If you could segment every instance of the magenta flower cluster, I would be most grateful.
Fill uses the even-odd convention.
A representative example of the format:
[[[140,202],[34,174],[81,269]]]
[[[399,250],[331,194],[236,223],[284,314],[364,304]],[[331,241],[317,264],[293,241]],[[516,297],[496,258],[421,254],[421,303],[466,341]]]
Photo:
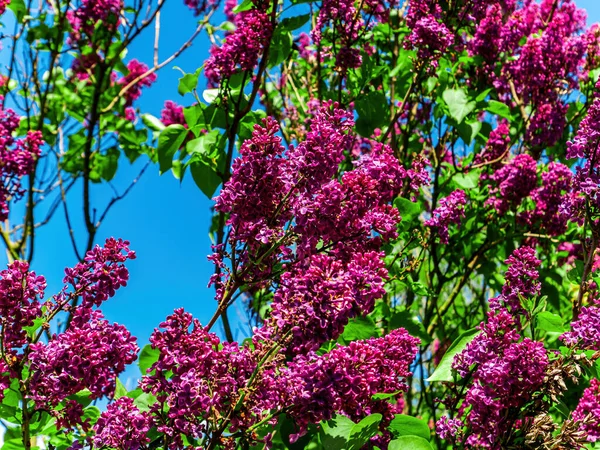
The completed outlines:
[[[141,96],[142,88],[145,87],[149,87],[156,81],[157,77],[155,73],[150,73],[146,75],[149,69],[147,65],[133,58],[127,65],[128,73],[119,79],[117,83],[123,86],[128,86],[130,83],[135,82],[125,93],[125,103],[126,107],[130,107],[133,103],[136,100]]]
[[[183,107],[179,105],[172,101],[168,100],[165,103],[163,108],[161,112],[161,122],[166,126],[177,124],[187,126],[183,112]]]
[[[30,345],[31,352],[29,356],[32,375],[30,383],[31,396],[41,409],[47,405],[54,407],[67,397],[88,388],[94,398],[113,395],[117,376],[124,371],[127,366],[137,359],[138,346],[135,339],[124,326],[105,321],[101,312],[81,308],[76,310],[70,327],[65,332],[55,336],[47,344],[39,343]]]
[[[538,269],[542,262],[536,258],[534,249],[528,246],[517,248],[505,262],[509,267],[505,274],[505,282],[500,296],[490,300],[490,308],[497,309],[502,307],[507,308],[514,314],[522,313],[521,297],[530,297],[538,295],[540,292],[541,285],[538,280],[539,276]]]
[[[600,440],[600,380],[593,378],[590,383],[590,386],[584,390],[582,397],[576,409],[573,411],[572,416],[573,420],[579,422],[579,429],[585,433],[589,442],[595,442]]]
[[[215,334],[207,332],[190,314],[178,308],[151,336],[152,347],[159,350],[159,358],[140,382],[143,391],[156,395],[158,402],[150,408],[151,418],[158,431],[168,436],[175,448],[184,448],[181,433],[193,438],[200,438],[213,430],[212,424],[238,403],[241,392],[248,392],[243,401],[230,414],[232,431],[245,430],[267,417],[269,411],[284,411],[297,422],[298,430],[292,440],[305,433],[307,425],[331,418],[335,414],[344,414],[355,420],[372,413],[383,413],[387,424],[403,407],[401,396],[407,388],[405,378],[410,375],[409,367],[416,353],[419,340],[412,337],[403,329],[394,330],[386,337],[354,342],[321,355],[312,352],[294,357],[288,364],[282,356],[275,352],[266,363],[263,358],[273,352],[273,342],[260,331],[255,334],[252,346],[221,342]],[[103,416],[103,422],[128,430],[134,417],[142,425],[131,445],[142,445],[145,438],[142,432],[149,429],[148,415],[139,413],[127,402],[108,411]],[[373,400],[373,394],[395,394],[398,402],[394,405],[384,400]]]
[[[403,329],[392,330],[386,337],[352,342],[347,346],[337,348],[321,356],[312,353],[305,356],[298,356],[282,371],[279,379],[275,380],[275,384],[284,391],[283,395],[288,407],[288,414],[295,418],[299,431],[290,438],[294,440],[306,432],[307,425],[330,419],[334,413],[341,413],[356,421],[367,415],[381,413],[384,417],[382,428],[386,426],[395,414],[401,413],[404,405],[401,395],[408,387],[403,379],[411,375],[409,368],[417,351],[419,339],[412,337]],[[394,394],[397,401],[395,405],[386,400],[373,400],[374,394]]]
[[[452,367],[463,377],[472,374],[468,390],[453,422],[444,419],[438,423],[440,433],[446,438],[459,441],[463,440],[469,448],[501,448],[499,443],[504,435],[515,426],[514,419],[510,414],[523,406],[531,397],[532,392],[539,388],[543,382],[548,359],[543,343],[521,338],[515,329],[519,326],[516,320],[507,310],[501,308],[488,313],[488,322],[480,326],[481,333],[470,343],[464,351],[455,357]],[[468,435],[463,437],[462,427],[466,427]]]
[[[560,337],[567,345],[574,346],[581,349],[596,350],[600,350],[600,308],[593,306],[588,307],[582,307],[577,319],[571,323],[571,330]]]
[[[404,189],[409,192],[426,180],[421,166],[407,170],[400,166],[389,147],[375,143],[368,151],[353,159],[354,168],[345,172],[338,178],[339,165],[345,158],[344,151],[352,149],[352,136],[348,133],[353,124],[350,114],[327,102],[316,110],[304,141],[286,151],[276,133],[279,129],[274,119],[264,119],[264,127],[256,126],[252,138],[242,145],[239,158],[234,161],[232,176],[216,199],[216,210],[229,214],[229,244],[236,256],[233,266],[237,272],[225,280],[211,280],[224,286],[234,278],[261,286],[262,280],[268,280],[275,264],[287,264],[287,270],[281,277],[272,304],[272,317],[266,322],[273,336],[292,334],[289,351],[302,352],[318,347],[324,340],[337,338],[350,318],[370,312],[375,300],[384,294],[383,285],[387,273],[383,266],[380,250],[382,243],[396,236],[400,215],[389,203]],[[215,256],[214,260],[222,265],[222,258]]]
[[[439,206],[432,212],[432,217],[425,222],[425,225],[433,228],[439,235],[440,241],[444,244],[448,244],[449,236],[448,228],[450,224],[460,224],[461,219],[464,217],[464,208],[467,202],[467,198],[465,192],[462,190],[456,190],[446,197],[441,199],[439,202]]]
[[[21,179],[33,170],[36,159],[40,155],[43,142],[41,132],[37,131],[29,131],[24,138],[15,138],[14,135],[19,125],[19,118],[12,109],[0,107],[0,159],[2,163],[0,167],[0,177],[1,181],[0,192],[0,221],[7,219],[9,212],[9,202],[19,200],[25,192],[21,184]],[[1,102],[4,97],[0,97]]]
[[[454,418],[443,417],[437,424],[437,430],[440,436],[451,441],[464,442],[468,448],[484,448],[499,449],[502,437],[517,425],[512,414],[517,411],[531,398],[531,394],[542,385],[549,360],[543,343],[524,338],[519,333],[521,308],[518,296],[534,296],[539,292],[538,273],[536,269],[540,263],[531,247],[520,247],[506,261],[509,266],[506,276],[506,282],[501,296],[490,301],[491,310],[488,314],[488,321],[478,327],[480,332],[454,360],[452,366],[468,383],[468,389]]]
[[[527,122],[526,141],[534,147],[552,146],[560,139],[566,125],[566,98],[557,87],[572,89],[579,87],[579,80],[585,78],[585,68],[584,59],[589,49],[597,45],[597,38],[592,28],[584,33],[586,14],[571,1],[557,2],[551,0],[543,0],[539,2],[498,2],[487,8],[486,2],[473,2],[482,4],[478,11],[483,14],[478,20],[472,38],[467,43],[470,53],[484,58],[485,63],[479,74],[492,82],[505,102],[514,105],[520,104],[531,107],[531,115]]]
[[[104,248],[98,247],[87,253],[83,262],[66,271],[64,282],[72,285],[72,290],[65,286],[59,294],[41,304],[46,284],[45,279],[30,271],[27,263],[16,261],[0,274],[0,323],[1,339],[0,388],[8,386],[10,377],[20,379],[24,373],[28,374],[25,384],[27,399],[34,401],[37,408],[52,412],[57,421],[57,426],[69,428],[79,425],[85,428],[90,424],[82,419],[83,407],[68,397],[85,389],[89,390],[92,399],[113,395],[117,376],[137,358],[138,349],[135,338],[121,325],[109,323],[95,307],[115,294],[116,289],[126,284],[128,272],[123,263],[136,255],[128,249],[129,242],[110,238],[106,242]],[[64,309],[73,313],[65,332],[48,336],[45,340],[40,339],[47,323]]]
[[[151,441],[146,435],[151,427],[151,418],[149,413],[140,411],[134,403],[133,399],[126,397],[121,397],[114,402],[108,405],[107,409],[99,417],[94,427],[94,431],[93,444],[98,448],[108,447],[133,450],[138,450]]]
[[[210,86],[218,86],[220,82],[238,72],[253,71],[257,65],[260,57],[271,37],[273,30],[273,25],[267,11],[269,3],[261,0],[256,2],[255,8],[240,13],[235,16],[236,30],[226,35],[224,42],[221,46],[213,46],[210,50],[210,56],[205,63],[204,71]]]
[[[491,177],[494,183],[490,190],[490,195],[488,202],[497,210],[499,214],[503,214],[509,209],[520,204],[522,200],[528,196],[537,185],[537,165],[535,160],[530,155],[522,154],[517,156],[506,165],[493,173]]]

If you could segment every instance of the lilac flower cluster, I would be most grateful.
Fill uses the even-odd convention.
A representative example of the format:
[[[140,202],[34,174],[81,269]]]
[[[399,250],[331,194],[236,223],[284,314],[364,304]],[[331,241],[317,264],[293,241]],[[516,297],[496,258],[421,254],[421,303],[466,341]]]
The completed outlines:
[[[549,362],[543,343],[526,338],[522,339],[518,331],[521,326],[519,317],[521,309],[519,296],[537,295],[539,288],[537,268],[541,262],[535,258],[534,249],[527,247],[520,247],[505,262],[510,265],[506,275],[506,283],[499,297],[491,300],[487,321],[478,327],[481,331],[467,346],[465,350],[455,356],[452,366],[460,376],[468,380],[468,389],[463,401],[459,405],[456,418],[443,417],[437,424],[437,431],[443,438],[458,442],[464,442],[468,448],[501,448],[500,442],[504,435],[520,423],[516,421],[519,417],[513,415],[531,398],[531,394],[542,385]]]
[[[214,46],[210,49],[210,56],[204,65],[205,74],[211,86],[218,86],[221,81],[230,77],[238,71],[253,71],[257,64],[261,54],[270,40],[273,30],[273,25],[269,16],[266,11],[268,7],[268,2],[257,1],[254,8],[237,15],[235,21],[236,29],[225,37],[225,41],[220,47]]]
[[[552,146],[562,136],[566,123],[566,104],[557,87],[577,88],[582,75],[584,58],[588,50],[597,39],[592,29],[582,34],[585,26],[585,11],[578,9],[572,1],[556,2],[552,0],[544,0],[540,2],[503,2],[481,9],[483,15],[477,22],[473,38],[466,42],[471,55],[481,55],[485,62],[479,74],[493,83],[505,102],[532,107],[532,114],[527,126],[526,141],[534,147]]]
[[[69,39],[70,43],[76,43],[85,39],[92,37],[98,22],[102,21],[103,28],[114,32],[117,28],[120,22],[120,14],[123,7],[123,0],[82,0],[80,5],[76,9],[67,11],[67,18],[72,27],[72,31]]]
[[[97,448],[110,447],[134,450],[138,450],[151,441],[147,436],[152,423],[151,418],[149,413],[140,411],[134,404],[133,399],[126,397],[121,397],[114,402],[108,405],[107,409],[100,416],[94,426],[94,434],[93,443]]]
[[[500,296],[490,300],[490,307],[497,310],[501,305],[506,308],[510,308],[510,311],[514,314],[523,312],[520,297],[526,297],[538,295],[540,292],[541,286],[538,280],[539,277],[538,268],[542,262],[536,258],[534,249],[528,246],[524,246],[517,248],[505,262],[509,267],[505,274],[505,282]]]
[[[437,60],[443,52],[447,50],[452,44],[454,40],[454,36],[443,23],[441,23],[432,15],[428,15],[419,19],[414,25],[411,33],[408,39],[413,48],[417,49],[417,58],[429,61],[429,67],[433,70],[437,65]]]
[[[73,287],[75,295],[81,297],[82,301],[81,306],[87,308],[100,305],[109,298],[115,295],[116,290],[127,285],[130,273],[123,263],[136,258],[135,252],[130,250],[128,241],[120,239],[108,238],[103,247],[96,246],[85,255],[83,262],[78,263],[75,267],[65,269],[64,283]]]
[[[383,430],[396,413],[400,413],[404,405],[400,394],[408,389],[404,379],[411,375],[409,368],[416,354],[419,339],[412,337],[403,329],[392,330],[386,337],[352,342],[346,347],[339,347],[321,356],[312,353],[305,356],[298,356],[282,370],[280,377],[273,382],[278,388],[283,390],[284,404],[288,412],[295,420],[300,430],[290,438],[294,440],[306,432],[308,424],[330,419],[334,413],[341,413],[356,421],[369,414],[378,413],[383,414],[382,428]],[[396,394],[397,403],[393,405],[385,400],[373,400],[373,394]]]
[[[505,214],[511,206],[518,206],[524,198],[526,198],[537,185],[537,166],[535,160],[530,156],[526,154],[522,154],[516,156],[512,161],[494,173],[491,177],[496,186],[490,188],[490,195],[488,202],[496,209],[499,214]]]
[[[54,336],[47,344],[37,343],[30,346],[31,352],[29,356],[31,375],[29,387],[32,399],[41,407],[49,406],[54,407],[65,398],[86,388],[90,390],[93,398],[113,395],[117,376],[125,370],[126,366],[136,360],[139,349],[134,338],[124,326],[110,323],[103,319],[103,313],[85,308],[80,308],[75,311],[71,325],[65,332]]]
[[[160,326],[162,330],[158,329],[153,332],[150,339],[152,346],[160,352],[159,360],[150,369],[154,374],[147,374],[140,382],[141,388],[157,397],[158,401],[150,410],[159,415],[164,405],[168,407],[164,423],[158,425],[158,431],[168,436],[175,445],[182,445],[180,433],[195,438],[203,436],[207,429],[206,416],[212,411],[226,411],[228,407],[237,401],[240,389],[244,388],[256,365],[247,353],[241,351],[236,343],[221,342],[215,334],[207,332],[196,319],[181,309],[177,309]]]
[[[41,306],[38,300],[43,298],[46,282],[45,278],[29,271],[29,266],[26,262],[16,261],[0,272],[0,325],[2,332],[2,350],[16,357],[16,351],[27,343],[27,334],[25,328],[32,325],[34,320],[41,315]]]
[[[133,103],[136,100],[141,96],[142,88],[145,87],[149,87],[156,81],[157,77],[155,73],[150,73],[142,78],[130,87],[128,91],[124,94],[126,107],[130,107]],[[132,82],[142,76],[148,71],[148,67],[146,64],[142,63],[135,59],[133,59],[127,64],[128,74],[120,78],[117,83],[123,86],[127,86]]]
[[[387,275],[382,259],[384,255],[376,253],[356,254],[350,263],[345,264],[328,255],[314,255],[306,266],[300,265],[282,275],[279,288],[276,292],[273,300],[271,317],[265,326],[278,330],[280,335],[292,333],[288,349],[294,354],[318,349],[322,343],[339,336],[350,318],[371,312],[376,298],[381,298],[384,293],[384,280]]]
[[[167,99],[161,112],[161,122],[166,126],[177,124],[182,125],[188,127],[183,113],[183,107]]]
[[[488,312],[488,322],[479,326],[481,333],[454,359],[453,368],[463,377],[472,374],[469,388],[458,410],[457,417],[451,421],[446,418],[438,421],[438,431],[448,439],[464,441],[468,448],[487,448],[500,449],[499,443],[503,436],[516,425],[510,412],[518,409],[531,398],[531,393],[540,387],[543,382],[548,359],[543,343],[534,341],[527,338],[520,340],[520,336],[515,329],[517,325],[516,319],[504,308]],[[468,436],[462,436],[466,431]],[[467,427],[465,432],[462,427]]]
[[[567,223],[570,217],[565,208],[569,203],[572,184],[573,175],[571,171],[568,167],[561,163],[551,162],[548,166],[548,171],[541,174],[542,184],[531,192],[531,197],[535,204],[535,209],[520,215],[520,219],[523,220],[532,228],[537,224],[546,231],[549,235],[554,236],[560,235],[566,231]]]
[[[449,196],[443,198],[439,201],[439,205],[432,213],[432,217],[425,222],[425,225],[434,228],[439,234],[440,241],[444,244],[448,244],[449,236],[448,226],[453,223],[458,225],[464,216],[464,207],[467,202],[467,197],[463,190],[457,190],[452,192]]]
[[[474,162],[476,166],[485,164],[491,170],[496,171],[502,167],[502,160],[508,156],[510,141],[508,122],[502,121],[495,129],[491,131],[485,147],[482,152],[478,153],[475,157]],[[484,171],[482,178],[486,179],[490,176]]]
[[[568,346],[576,346],[581,349],[600,350],[600,308],[593,306],[588,307],[582,307],[577,319],[571,323],[571,331],[563,334],[561,338]]]
[[[577,407],[572,414],[572,419],[580,423],[579,429],[587,434],[587,442],[595,442],[600,440],[600,380],[593,378],[590,383],[590,386],[584,390],[583,395]]]
[[[256,126],[252,138],[244,142],[233,165],[233,174],[216,199],[216,210],[229,214],[228,224],[231,228],[229,244],[235,253],[236,279],[259,286],[263,280],[267,280],[275,264],[286,264],[287,270],[280,280],[273,302],[273,317],[268,322],[273,335],[280,336],[292,331],[293,337],[288,351],[308,351],[327,339],[336,338],[350,317],[371,311],[375,299],[383,295],[383,281],[387,275],[381,261],[380,249],[383,242],[396,236],[400,216],[397,210],[388,204],[404,189],[408,192],[418,189],[427,176],[423,160],[415,168],[407,170],[400,166],[389,147],[377,143],[353,160],[354,168],[336,177],[345,152],[352,149],[352,136],[348,133],[353,124],[350,113],[337,108],[335,104],[327,103],[317,108],[304,141],[285,150],[276,134],[280,129],[273,119],[268,118],[263,121],[265,127]],[[223,265],[223,249],[216,249],[222,254],[212,259]],[[211,282],[226,283],[220,280],[214,278]],[[326,251],[328,256],[317,256]]]
[[[129,273],[121,264],[135,255],[129,250],[127,241],[108,239],[104,248],[97,247],[86,255],[85,260],[74,268],[66,270],[65,281],[73,286],[74,292],[69,293],[67,287],[42,305],[39,300],[43,298],[46,285],[45,279],[29,271],[28,263],[17,261],[0,273],[0,340],[2,359],[0,363],[0,398],[11,378],[21,378],[26,372],[26,398],[35,402],[37,408],[50,411],[57,421],[57,427],[72,428],[79,425],[87,430],[90,424],[82,420],[83,410],[82,406],[68,397],[88,388],[92,398],[112,395],[115,388],[116,378],[137,356],[138,349],[135,338],[121,325],[110,323],[103,319],[102,313],[92,308],[115,294],[115,290],[124,285]],[[62,309],[73,313],[66,331],[48,337],[46,343],[40,340],[44,328]],[[85,299],[80,306],[68,305],[81,296]]]
[[[0,221],[7,219],[9,211],[9,202],[20,199],[24,193],[21,183],[21,178],[27,175],[33,170],[36,159],[40,154],[43,143],[41,132],[37,131],[29,131],[24,138],[15,138],[14,134],[19,126],[19,118],[12,109],[0,108],[0,159],[2,163],[0,167],[0,177],[1,181],[0,192]],[[1,102],[4,97],[0,97]]]
[[[573,180],[573,194],[570,204],[566,206],[565,210],[574,218],[583,219],[584,205],[586,201],[596,209],[600,209],[600,171],[595,163],[598,155],[598,145],[600,142],[600,99],[596,92],[596,97],[588,111],[586,117],[581,121],[580,126],[574,139],[567,143],[567,158],[573,158],[584,159],[583,165],[577,167],[575,176]],[[600,90],[600,82],[596,86],[596,91]]]

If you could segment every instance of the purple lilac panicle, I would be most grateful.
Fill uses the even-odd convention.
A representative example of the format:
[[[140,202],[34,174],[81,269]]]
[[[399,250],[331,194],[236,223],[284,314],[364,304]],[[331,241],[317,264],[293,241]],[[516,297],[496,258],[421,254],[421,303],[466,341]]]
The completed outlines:
[[[134,450],[138,450],[151,440],[146,436],[152,425],[152,420],[149,413],[140,411],[134,404],[134,399],[127,397],[122,397],[110,404],[107,408],[100,416],[94,427],[94,434],[93,442],[96,447],[101,448],[106,446],[123,449]]]
[[[32,375],[29,387],[33,398],[40,408],[47,404],[54,407],[65,398],[86,388],[90,390],[93,398],[113,395],[117,376],[125,370],[126,366],[136,360],[138,349],[135,339],[124,326],[103,320],[103,313],[85,308],[80,308],[75,311],[71,325],[68,330],[61,334],[53,336],[47,344],[39,343],[31,345],[30,368]]]
[[[542,384],[548,359],[543,343],[534,341],[527,338],[520,340],[520,335],[515,331],[516,323],[515,318],[505,309],[501,308],[488,313],[488,322],[479,326],[481,333],[470,342],[464,351],[457,355],[453,362],[453,367],[464,379],[470,372],[472,376],[470,386],[458,411],[458,416],[450,423],[448,417],[438,421],[438,431],[451,439],[464,440],[468,448],[483,448],[500,449],[501,438],[515,423],[509,411],[520,408]],[[468,436],[461,436],[465,425]]]
[[[589,387],[584,390],[583,395],[577,407],[572,414],[572,418],[580,423],[579,429],[585,433],[586,433],[588,442],[595,442],[600,440],[600,381],[597,379],[592,379]]]
[[[17,350],[26,345],[27,341],[27,333],[24,327],[33,325],[33,320],[41,316],[41,306],[38,300],[43,298],[46,282],[45,278],[29,271],[28,262],[15,261],[9,265],[7,269],[0,272],[0,327],[2,331],[2,351],[15,357]]]
[[[308,355],[296,357],[281,373],[280,378],[275,380],[274,384],[284,391],[284,405],[290,408],[288,413],[294,418],[299,428],[299,432],[291,437],[291,441],[306,433],[308,424],[330,419],[336,413],[345,415],[356,421],[369,414],[380,413],[384,415],[383,426],[387,425],[395,413],[401,413],[404,404],[399,393],[395,406],[385,400],[373,400],[372,396],[379,393],[389,393],[404,392],[408,389],[404,379],[411,374],[409,368],[416,354],[419,339],[412,337],[403,329],[395,329],[384,337],[352,342],[347,347],[339,347],[321,356],[312,353]]]
[[[576,346],[581,349],[592,350],[600,350],[600,308],[596,307],[582,307],[578,318],[571,325],[571,331],[563,334],[561,338],[568,346]]]
[[[13,137],[19,125],[19,118],[12,109],[0,108],[0,177],[1,181],[0,190],[0,221],[4,221],[9,216],[9,202],[20,199],[25,192],[21,184],[21,179],[33,170],[36,158],[40,155],[43,142],[41,132],[37,131],[29,131],[24,138],[17,138]],[[0,102],[4,99],[0,95]]]
[[[541,261],[536,258],[534,249],[528,246],[517,248],[505,262],[509,267],[505,274],[505,282],[500,296],[490,300],[490,309],[497,309],[502,307],[509,308],[513,314],[519,313],[523,311],[521,304],[520,296],[525,297],[534,296],[540,293],[541,285],[538,280],[539,274],[537,269],[541,265]]]
[[[439,206],[432,212],[432,216],[429,220],[425,221],[425,225],[436,229],[439,234],[440,240],[443,244],[448,244],[449,236],[448,226],[452,223],[458,225],[464,216],[464,207],[467,202],[467,197],[463,190],[456,190],[447,197],[444,198],[439,201]]]
[[[109,298],[115,295],[116,290],[127,285],[129,273],[123,262],[137,258],[134,252],[130,250],[128,241],[120,239],[108,238],[103,247],[96,246],[85,255],[83,262],[79,263],[74,267],[65,269],[64,283],[72,286],[75,291],[75,295],[82,296],[82,307],[99,306]]]
[[[212,411],[224,411],[238,398],[240,389],[244,388],[256,364],[235,343],[221,342],[214,333],[209,333],[197,320],[181,309],[176,309],[152,334],[150,340],[152,347],[160,352],[159,359],[150,369],[154,374],[147,373],[142,379],[140,385],[143,390],[155,395],[159,401],[151,408],[152,412],[161,414],[161,404],[166,403],[169,407],[165,423],[158,425],[158,431],[167,435],[173,440],[173,444],[181,445],[181,433],[194,438],[201,437],[206,429],[206,420]]]

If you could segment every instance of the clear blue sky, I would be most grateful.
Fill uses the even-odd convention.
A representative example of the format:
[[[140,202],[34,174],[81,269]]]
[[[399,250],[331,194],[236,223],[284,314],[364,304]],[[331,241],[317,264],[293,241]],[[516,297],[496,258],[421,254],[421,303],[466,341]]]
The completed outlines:
[[[206,285],[213,268],[206,258],[210,251],[208,235],[211,202],[198,190],[189,176],[181,183],[169,174],[158,177],[158,168],[152,165],[127,198],[115,206],[100,229],[97,238],[99,244],[108,236],[121,237],[130,241],[139,258],[128,264],[131,274],[130,283],[102,308],[109,320],[126,325],[139,340],[140,347],[146,343],[151,332],[174,308],[183,307],[206,324],[215,309],[213,293]],[[36,255],[33,265],[34,270],[47,277],[49,283],[48,296],[60,288],[64,267],[75,263],[62,213],[58,212],[53,223],[39,230]],[[163,10],[160,53],[161,60],[179,48],[195,28],[196,19],[180,0],[168,0]],[[146,90],[137,104],[142,110],[158,116],[165,100],[172,100],[187,105],[191,103],[191,97],[181,98],[177,92],[177,80],[181,73],[169,66],[159,72],[158,80],[152,88]],[[204,33],[174,64],[189,72],[195,71],[207,57],[209,42]],[[134,57],[149,63],[152,59],[154,31],[150,30],[130,50],[127,60]],[[142,166],[136,163],[133,167],[122,157],[115,184],[123,189]],[[588,9],[588,23],[600,22],[600,3],[596,0],[578,0],[577,5]],[[102,205],[110,198],[108,189],[95,190],[93,201]],[[237,328],[237,336],[242,337],[245,333],[236,317],[241,311],[233,309],[229,312]],[[81,210],[80,192],[71,194],[72,210]],[[77,228],[82,229],[81,216],[76,216]],[[130,383],[136,371],[128,371]]]

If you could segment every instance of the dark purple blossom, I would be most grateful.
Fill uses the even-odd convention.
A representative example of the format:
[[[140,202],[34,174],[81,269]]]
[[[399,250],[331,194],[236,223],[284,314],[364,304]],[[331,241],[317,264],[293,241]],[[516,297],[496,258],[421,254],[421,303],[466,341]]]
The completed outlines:
[[[313,353],[295,358],[273,383],[279,389],[283,389],[284,405],[288,407],[288,413],[297,423],[299,431],[290,438],[294,440],[305,433],[308,424],[330,419],[334,413],[346,415],[353,420],[359,420],[366,415],[377,413],[383,414],[382,428],[389,423],[395,413],[401,413],[404,403],[400,394],[408,389],[404,379],[411,374],[409,368],[416,355],[419,340],[411,336],[403,329],[392,330],[386,337],[351,342],[347,347],[339,347],[321,356],[317,356]],[[397,393],[395,406],[385,400],[373,400],[372,396],[379,393]]]
[[[467,202],[466,194],[461,190],[456,190],[447,197],[443,198],[439,202],[439,206],[432,212],[432,216],[429,220],[425,221],[425,225],[434,228],[438,232],[441,243],[448,244],[449,235],[448,226],[452,223],[458,225],[464,216],[464,207]]]
[[[29,386],[31,396],[41,408],[46,405],[54,407],[65,398],[86,388],[90,390],[93,398],[113,395],[117,376],[124,371],[127,365],[136,360],[138,349],[135,339],[124,326],[117,324],[110,324],[99,311],[93,311],[86,308],[78,308],[73,315],[71,326],[63,333],[54,336],[47,344],[41,343],[32,344],[29,357],[32,376]]]
[[[124,96],[126,106],[131,106],[135,100],[137,100],[141,95],[143,87],[149,87],[156,81],[157,77],[155,73],[146,74],[149,70],[147,65],[133,58],[127,65],[128,73],[116,82],[124,87],[129,85],[130,83],[135,82],[126,92]]]
[[[590,382],[590,386],[584,390],[583,395],[576,409],[573,411],[572,416],[573,420],[579,422],[579,429],[585,433],[586,433],[588,442],[595,442],[600,440],[600,381],[594,378]]]
[[[495,182],[496,186],[490,189],[490,197],[488,201],[497,210],[499,214],[504,214],[512,206],[518,206],[524,198],[526,198],[537,185],[537,166],[535,160],[530,156],[526,154],[522,154],[515,157],[511,162],[495,172],[491,178]]]
[[[150,441],[147,434],[153,424],[149,413],[140,411],[134,404],[134,400],[127,397],[121,397],[113,403],[109,404],[106,410],[100,416],[94,427],[95,437],[94,435],[93,442],[96,447],[101,448],[107,446],[120,449],[138,450]]]
[[[560,337],[567,345],[574,346],[581,349],[592,350],[600,350],[600,308],[596,307],[582,307],[578,317],[571,325],[571,330]]]

